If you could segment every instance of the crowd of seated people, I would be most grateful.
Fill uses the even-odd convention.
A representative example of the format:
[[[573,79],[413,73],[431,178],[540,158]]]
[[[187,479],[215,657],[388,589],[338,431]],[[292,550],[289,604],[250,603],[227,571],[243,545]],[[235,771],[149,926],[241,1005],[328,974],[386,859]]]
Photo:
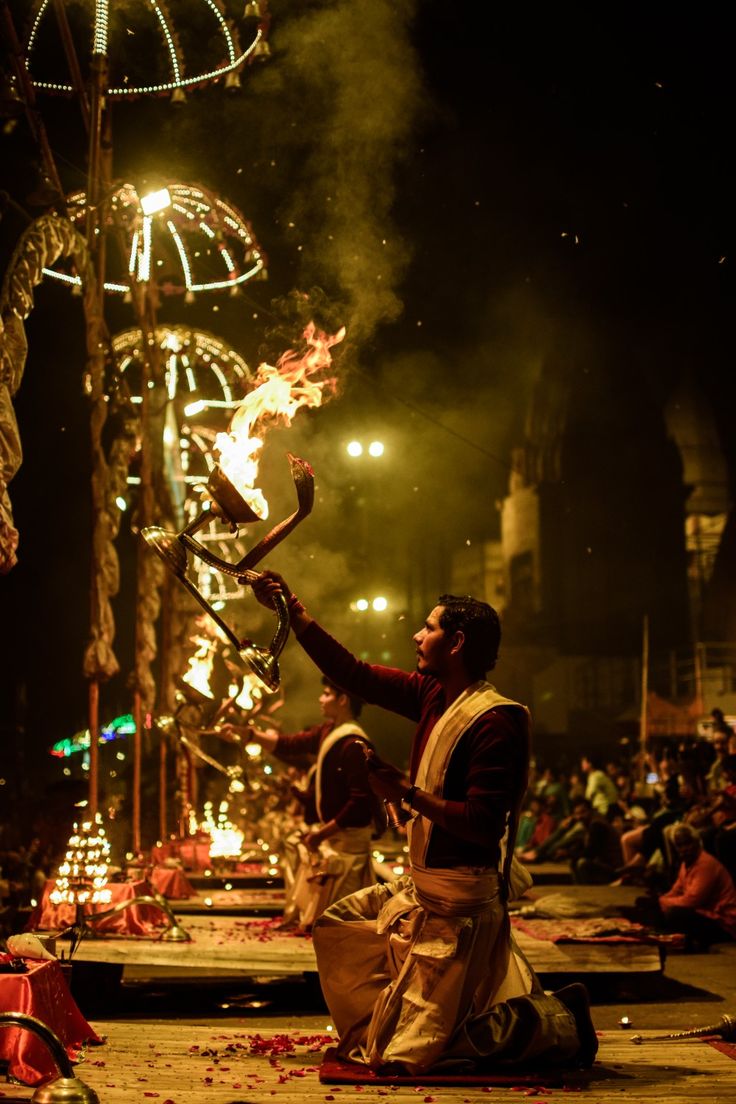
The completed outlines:
[[[517,857],[526,864],[564,863],[576,884],[631,884],[645,886],[649,892],[647,921],[685,932],[691,944],[705,947],[709,942],[736,937],[736,737],[717,710],[713,711],[712,738],[691,738],[676,744],[668,742],[641,760],[632,762],[606,761],[588,753],[581,759],[579,769],[566,773],[537,763],[533,768],[516,844]]]

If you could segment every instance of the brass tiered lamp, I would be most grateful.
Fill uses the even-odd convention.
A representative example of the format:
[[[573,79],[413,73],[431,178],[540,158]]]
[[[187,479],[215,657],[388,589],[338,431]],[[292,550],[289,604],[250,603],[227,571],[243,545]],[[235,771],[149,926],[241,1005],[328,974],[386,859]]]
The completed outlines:
[[[212,468],[207,485],[210,502],[191,523],[178,534],[153,525],[142,530],[142,536],[215,622],[236,650],[243,664],[271,690],[277,689],[280,682],[278,658],[288,638],[289,616],[285,598],[279,593],[275,598],[277,629],[268,648],[259,647],[249,639],[240,639],[188,577],[188,551],[217,570],[234,577],[241,583],[252,584],[259,577],[254,567],[278,545],[312,510],[314,499],[314,476],[310,465],[304,460],[288,453],[291,472],[297,494],[297,510],[271,529],[268,534],[236,563],[226,561],[196,539],[195,535],[214,515],[222,518],[234,531],[242,525],[260,520],[258,515],[219,466]]]

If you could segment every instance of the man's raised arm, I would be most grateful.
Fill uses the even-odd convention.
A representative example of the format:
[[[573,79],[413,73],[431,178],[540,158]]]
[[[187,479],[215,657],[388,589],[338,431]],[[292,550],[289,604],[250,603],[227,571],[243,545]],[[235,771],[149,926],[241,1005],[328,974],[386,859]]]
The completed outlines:
[[[373,665],[360,660],[324,630],[308,613],[281,575],[266,569],[253,584],[253,590],[258,601],[267,608],[272,609],[274,595],[280,592],[285,598],[289,612],[291,624],[299,643],[322,673],[338,686],[371,704],[375,704],[413,720],[419,720],[422,691],[422,680],[420,676],[394,668]]]

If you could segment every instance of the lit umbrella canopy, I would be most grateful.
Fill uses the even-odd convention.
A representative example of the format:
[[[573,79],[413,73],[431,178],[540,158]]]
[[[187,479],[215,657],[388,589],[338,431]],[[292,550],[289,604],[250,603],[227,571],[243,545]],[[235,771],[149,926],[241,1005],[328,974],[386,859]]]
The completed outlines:
[[[141,195],[131,183],[125,183],[117,187],[106,210],[105,227],[107,238],[107,271],[104,286],[108,293],[127,294],[132,283],[151,281],[163,295],[185,294],[234,289],[250,280],[266,278],[266,258],[248,221],[239,210],[202,186],[171,182]],[[68,213],[72,222],[83,229],[86,212],[86,195],[80,191],[67,197]],[[60,263],[53,268],[44,268],[45,275],[72,285],[81,284],[80,276]]]
[[[237,87],[238,73],[248,61],[268,53],[265,39],[268,23],[266,0],[247,8],[258,17],[241,20],[238,27],[228,16],[223,0],[187,0],[186,19],[175,22],[168,0],[85,0],[81,3],[67,2],[63,6],[75,48],[80,59],[94,56],[107,58],[109,79],[106,96],[113,99],[181,92],[222,78]],[[50,93],[72,95],[75,90],[69,76],[62,39],[54,12],[54,0],[36,0],[25,48],[26,64],[36,88]],[[177,5],[177,17],[183,5]]]
[[[227,412],[237,407],[252,382],[252,373],[244,359],[224,341],[207,331],[171,324],[156,327],[155,337],[162,354],[169,411],[164,429],[169,482],[174,499],[186,513],[197,513],[201,505],[198,492],[206,483],[214,463],[212,453],[219,424],[211,426],[197,423],[197,407],[206,419],[208,410]],[[138,406],[142,401],[140,390],[143,354],[143,339],[140,329],[132,328],[113,336],[112,345],[118,373],[124,381],[132,403]],[[243,598],[247,589],[234,577],[216,572],[203,561],[197,560],[198,586],[217,610],[228,600]],[[228,532],[214,519],[197,538],[222,559],[243,558],[247,544],[235,533]],[[127,482],[134,487],[138,481],[137,475],[130,475]]]

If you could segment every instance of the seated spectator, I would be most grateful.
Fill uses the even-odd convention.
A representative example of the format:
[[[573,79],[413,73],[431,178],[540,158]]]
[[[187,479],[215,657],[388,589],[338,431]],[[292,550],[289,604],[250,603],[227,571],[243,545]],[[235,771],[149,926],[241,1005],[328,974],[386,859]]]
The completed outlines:
[[[622,861],[622,855],[619,834],[609,819],[596,813],[588,799],[578,799],[573,808],[573,820],[582,826],[583,831],[572,839],[565,849],[558,849],[558,857],[562,857],[563,850],[570,859],[573,878],[576,884],[606,884],[611,881]],[[618,812],[616,805],[609,808]]]
[[[713,760],[706,775],[706,784],[708,793],[712,795],[717,793],[726,786],[726,782],[723,772],[723,763],[728,754],[728,739],[722,734],[716,734],[712,744],[714,755]]]
[[[716,707],[711,710],[712,724],[711,730],[713,735],[714,740],[719,736],[723,737],[729,747],[736,736],[736,733],[731,725],[726,722],[723,712],[720,708]]]
[[[636,875],[641,874],[658,849],[666,860],[668,854],[664,831],[667,827],[681,821],[687,810],[687,800],[683,793],[676,777],[669,777],[665,784],[661,807],[652,816],[649,822],[624,832],[621,838],[623,865],[618,872],[621,883],[630,883],[639,880]]]
[[[558,818],[567,817],[570,812],[570,804],[567,789],[564,783],[560,772],[550,767],[546,767],[537,781],[535,791],[538,796],[545,800],[548,810],[556,809]],[[550,805],[549,799],[553,799],[553,805]]]
[[[673,831],[673,842],[681,864],[674,883],[669,891],[659,896],[658,901],[663,926],[669,930],[683,932],[686,937],[686,949],[706,949],[713,943],[733,940],[736,936],[736,889],[730,875],[721,862],[703,850],[698,832],[689,825],[681,824]]]
[[[686,818],[691,825],[699,830],[732,822],[736,814],[736,755],[727,755],[722,761],[723,786],[707,800],[692,807],[689,811]]]
[[[736,877],[736,755],[727,755],[723,761],[723,787],[712,800],[708,819],[702,824],[701,832],[704,849],[718,859],[727,869],[732,877]]]
[[[602,769],[601,760],[594,756],[584,756],[581,760],[581,769],[586,774],[585,799],[591,803],[593,810],[601,816],[605,818],[609,806],[617,802],[618,794],[616,786],[612,778]]]
[[[703,766],[702,742],[689,738],[680,742],[678,747],[677,772],[682,787],[691,792],[694,801],[702,800],[706,795],[707,791]]]
[[[636,799],[634,792],[634,784],[630,773],[623,769],[619,769],[614,778],[614,782],[617,792],[617,802],[627,813],[631,806],[635,803]]]
[[[517,832],[515,851],[519,853],[529,848],[535,848],[542,844],[549,836],[556,826],[556,820],[549,812],[544,801],[539,796],[533,796],[529,799],[528,806],[520,816]]]
[[[529,848],[519,853],[519,859],[526,863],[542,863],[548,861],[555,861],[559,858],[567,858],[569,854],[569,848],[576,837],[584,831],[583,825],[575,821],[572,814],[559,822],[557,826],[539,846]]]
[[[585,796],[585,779],[579,772],[575,771],[570,773],[568,781],[567,792],[569,802],[571,806],[577,798]]]

